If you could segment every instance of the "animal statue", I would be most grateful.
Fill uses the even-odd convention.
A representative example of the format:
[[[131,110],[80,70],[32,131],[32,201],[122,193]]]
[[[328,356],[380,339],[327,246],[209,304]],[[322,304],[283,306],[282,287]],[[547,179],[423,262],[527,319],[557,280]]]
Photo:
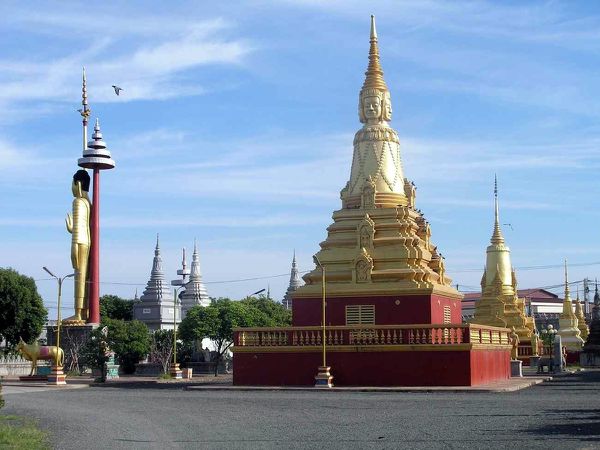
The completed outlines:
[[[32,367],[29,376],[32,376],[37,367],[37,360],[50,360],[55,361],[57,357],[57,351],[58,353],[58,365],[62,367],[64,360],[64,353],[61,348],[54,346],[41,346],[37,343],[33,344],[26,344],[21,337],[16,349],[23,354],[25,359],[32,361]]]
[[[548,372],[550,373],[554,373],[554,360],[552,356],[544,356],[539,359],[537,365],[537,373],[544,373],[544,367],[548,367]]]

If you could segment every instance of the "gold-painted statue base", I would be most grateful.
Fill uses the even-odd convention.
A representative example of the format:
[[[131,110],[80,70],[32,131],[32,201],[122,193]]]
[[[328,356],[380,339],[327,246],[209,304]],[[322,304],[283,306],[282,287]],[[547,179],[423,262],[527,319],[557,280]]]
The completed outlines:
[[[75,316],[73,316],[63,320],[61,323],[64,326],[79,326],[84,325],[86,324],[85,320],[79,319]]]
[[[181,369],[179,363],[175,363],[177,364],[171,364],[169,372],[172,378],[177,379],[181,379],[183,378],[183,374]]]
[[[47,384],[49,385],[62,386],[66,385],[66,376],[63,371],[63,366],[53,366],[50,375],[48,375],[48,379]]]
[[[331,367],[327,366],[319,366],[318,373],[315,377],[315,388],[333,388],[333,377],[330,372]]]

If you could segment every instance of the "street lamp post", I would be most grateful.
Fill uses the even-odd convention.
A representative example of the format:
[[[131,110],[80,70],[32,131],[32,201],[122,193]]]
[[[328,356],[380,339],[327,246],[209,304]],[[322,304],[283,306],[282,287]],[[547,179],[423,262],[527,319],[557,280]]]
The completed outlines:
[[[551,364],[549,364],[549,371],[554,371],[554,344],[556,337],[557,331],[552,324],[548,324],[546,329],[542,329],[541,333],[542,339],[544,343],[544,354],[547,348],[548,350],[549,348],[547,356],[549,357]],[[560,367],[560,360],[559,365]]]
[[[316,255],[314,254],[313,259],[316,265],[321,268],[322,280],[322,355],[322,365],[318,367],[318,372],[315,378],[315,387],[328,388],[334,387],[332,383],[333,377],[330,372],[331,368],[326,362],[326,279],[325,268]]]
[[[176,345],[177,337],[176,309],[178,303],[177,298],[179,291],[183,286],[183,284],[174,289],[174,307],[173,316],[174,314],[173,323],[173,362],[170,368],[170,373],[173,378],[178,379],[182,379],[182,371],[179,366],[177,362],[177,343]],[[176,281],[181,281],[179,280],[173,280]]]
[[[190,270],[186,268],[185,257],[185,247],[183,251],[182,269],[178,270],[177,273],[182,278],[171,281],[171,285],[175,286],[174,291],[174,295],[173,302],[174,300],[173,321],[173,362],[169,371],[171,376],[176,379],[183,379],[182,371],[177,362],[177,333],[176,312],[178,301],[179,290],[185,286],[186,282],[186,277],[190,274]],[[183,314],[181,314],[181,318],[183,318]]]
[[[66,278],[74,277],[75,273],[67,275],[61,278],[53,274],[45,265],[42,269],[58,281],[57,321],[56,342],[56,348],[54,364],[52,368],[51,373],[48,377],[48,384],[55,385],[66,385],[66,378],[63,372],[62,361],[60,361],[60,339],[61,317],[61,306],[62,284]]]

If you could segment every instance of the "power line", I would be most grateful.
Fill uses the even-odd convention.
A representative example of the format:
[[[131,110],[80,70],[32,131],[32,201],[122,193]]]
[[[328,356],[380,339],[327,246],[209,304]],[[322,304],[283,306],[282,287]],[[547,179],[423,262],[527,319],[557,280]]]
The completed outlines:
[[[562,268],[565,266],[562,264],[555,264],[551,265],[547,265],[527,266],[515,267],[514,269],[519,271],[540,270],[553,269],[558,268]],[[600,260],[599,262],[581,263],[569,263],[569,267],[582,267],[600,265]],[[448,272],[455,273],[478,272],[482,270],[482,267],[477,269],[470,269],[452,270],[448,270]]]
[[[286,277],[290,275],[288,272],[283,274],[269,275],[246,278],[214,281],[204,281],[204,284],[226,284],[250,281],[262,280],[275,278]],[[564,268],[563,264],[555,264],[551,265],[526,266],[516,267],[514,269],[519,271],[542,270],[561,268]],[[105,285],[138,286],[144,286],[147,284],[145,283],[117,282],[101,281],[100,284]],[[579,263],[570,263],[568,267],[583,267],[600,265],[600,260],[599,262]],[[447,272],[454,273],[480,272],[482,268],[473,269],[451,270]],[[40,278],[33,281],[51,281],[55,278]],[[310,272],[310,270],[306,270],[298,272],[304,274]],[[582,283],[582,280],[577,282],[578,283]]]

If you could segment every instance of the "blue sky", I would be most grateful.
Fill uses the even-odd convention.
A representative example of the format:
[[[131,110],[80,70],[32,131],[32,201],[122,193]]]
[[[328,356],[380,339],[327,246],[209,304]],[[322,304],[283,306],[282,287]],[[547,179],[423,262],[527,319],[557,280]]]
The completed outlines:
[[[275,298],[282,298],[289,276],[242,282],[220,282],[288,273],[294,248],[301,271],[312,268],[311,258],[326,235],[332,212],[340,207],[339,192],[349,178],[353,134],[358,130],[357,99],[367,63],[369,14],[376,14],[382,62],[394,109],[393,127],[399,131],[405,175],[417,184],[417,204],[432,224],[432,238],[446,258],[448,274],[465,290],[477,289],[492,228],[492,188],[494,172],[500,180],[501,222],[513,224],[503,229],[516,267],[559,265],[566,256],[574,265],[600,261],[597,211],[600,132],[600,7],[591,2],[335,1],[300,0],[296,1],[177,2],[103,2],[91,8],[85,3],[53,2],[2,2],[0,8],[0,264],[34,277],[48,306],[55,306],[56,287],[40,268],[45,265],[60,273],[70,272],[70,237],[63,224],[71,203],[70,180],[81,152],[80,95],[81,66],[86,66],[92,116],[100,118],[103,133],[118,167],[102,174],[101,292],[132,296],[137,286],[141,293],[150,273],[155,235],[159,232],[167,278],[175,278],[182,246],[190,248],[197,237],[204,278],[211,296],[241,297],[269,285]],[[519,270],[517,275],[522,288],[560,284],[561,269]],[[597,276],[599,265],[580,265],[571,269],[572,280]],[[125,89],[120,97],[113,95],[112,83]],[[67,307],[73,292],[70,285],[65,292]]]

